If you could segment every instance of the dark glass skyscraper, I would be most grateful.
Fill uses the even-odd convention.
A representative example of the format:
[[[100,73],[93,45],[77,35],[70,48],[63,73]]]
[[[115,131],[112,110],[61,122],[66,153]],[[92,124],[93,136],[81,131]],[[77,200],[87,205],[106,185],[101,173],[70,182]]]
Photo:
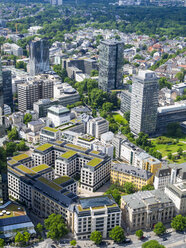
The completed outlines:
[[[2,70],[3,84],[3,94],[4,104],[6,104],[11,107],[12,110],[13,108],[13,102],[12,85],[12,78],[11,71],[6,69],[4,69]]]
[[[33,76],[44,73],[50,69],[49,62],[49,45],[47,40],[38,38],[35,38],[35,40],[31,41],[29,45],[29,53],[30,59],[29,63],[30,69],[30,75]]]
[[[122,75],[123,59],[124,43],[119,41],[111,40],[107,40],[109,41],[103,41],[100,43],[99,56],[99,88],[103,90],[104,91],[109,91],[111,90],[120,88],[122,85]]]
[[[0,61],[0,137],[3,137],[5,132],[4,121],[4,107],[3,92],[3,84],[2,71],[1,62],[1,58]]]

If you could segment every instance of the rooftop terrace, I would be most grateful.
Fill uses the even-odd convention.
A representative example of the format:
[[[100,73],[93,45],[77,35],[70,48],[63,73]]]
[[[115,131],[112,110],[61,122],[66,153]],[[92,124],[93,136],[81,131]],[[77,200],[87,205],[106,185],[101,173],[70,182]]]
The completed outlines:
[[[57,184],[52,181],[49,180],[43,177],[39,177],[38,180],[48,186],[57,191],[59,191],[63,188],[61,187]]]
[[[45,127],[42,129],[48,131],[53,132],[57,132],[60,131],[54,128],[49,127]]]
[[[102,162],[103,160],[99,158],[94,158],[88,162],[87,165],[95,167],[96,166]]]
[[[68,159],[76,154],[77,154],[77,152],[70,150],[61,155],[62,158]]]
[[[45,144],[44,144],[36,148],[36,150],[43,151],[44,151],[52,147],[54,145],[47,143]]]
[[[47,169],[50,168],[52,168],[46,164],[42,164],[40,165],[39,165],[35,167],[32,168],[33,171],[37,173]]]
[[[12,160],[19,161],[20,161],[29,157],[27,154],[22,154],[12,157]]]
[[[66,182],[70,180],[71,180],[71,178],[67,176],[61,176],[63,177],[59,177],[53,180],[53,182],[59,185],[61,185],[61,184]]]

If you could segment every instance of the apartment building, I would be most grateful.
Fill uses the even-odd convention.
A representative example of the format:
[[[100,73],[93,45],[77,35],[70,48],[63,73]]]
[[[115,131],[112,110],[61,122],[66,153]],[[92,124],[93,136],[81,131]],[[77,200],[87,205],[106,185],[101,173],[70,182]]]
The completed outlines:
[[[78,182],[76,181],[72,178],[65,175],[65,176],[58,177],[53,180],[53,182],[61,186],[61,187],[66,189],[66,190],[71,192],[77,195]]]
[[[60,140],[61,136],[61,134],[60,130],[58,130],[54,128],[49,127],[45,127],[41,129],[40,136],[40,143],[43,144],[49,142],[49,141]]]
[[[25,154],[19,154],[21,155],[14,156],[9,160],[9,164],[11,165],[15,165],[19,163],[21,163],[21,164],[26,166],[26,167],[30,168],[34,166],[34,161],[29,155]]]
[[[186,181],[182,181],[184,182],[178,182],[174,184],[170,184],[165,187],[165,194],[174,202],[176,214],[179,214],[186,215]]]
[[[120,164],[114,164],[111,169],[111,182],[114,183],[119,183],[120,186],[124,185],[125,182],[132,182],[135,186],[137,190],[141,190],[143,186],[147,185],[148,184],[153,184],[153,175],[151,172],[138,168],[131,166],[127,164],[122,163]]]
[[[121,224],[121,210],[110,195],[105,196],[90,197],[79,199],[79,203],[75,206],[74,219],[74,233],[76,238],[79,239],[89,239],[92,232],[96,230],[96,231],[100,231],[102,233],[103,239],[107,237],[110,230],[116,226],[120,226]]]
[[[142,229],[152,229],[155,224],[159,222],[165,223],[169,223],[174,215],[175,208],[174,204],[170,198],[161,190],[154,190],[150,191],[140,191],[134,194],[126,195],[121,197],[121,202],[122,218],[126,227],[131,231]]]
[[[97,117],[97,118],[90,119],[87,124],[87,133],[94,137],[99,139],[101,135],[101,134],[105,133],[109,131],[109,123],[108,121],[101,117]]]
[[[59,79],[54,76],[49,74],[41,74],[43,75],[39,75],[32,78],[28,78],[26,82],[17,85],[18,93],[18,109],[23,112],[24,112],[29,109],[33,109],[33,105],[35,101],[36,102],[40,99],[44,99],[53,98],[53,85],[56,80],[58,80]]]

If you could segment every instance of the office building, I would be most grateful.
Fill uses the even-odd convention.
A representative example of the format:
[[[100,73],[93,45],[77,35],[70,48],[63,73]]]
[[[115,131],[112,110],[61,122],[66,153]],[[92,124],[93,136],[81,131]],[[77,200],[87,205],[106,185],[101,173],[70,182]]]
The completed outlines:
[[[75,207],[74,220],[74,232],[76,239],[90,239],[90,236],[93,231],[100,231],[104,239],[108,236],[110,230],[111,230],[116,226],[121,226],[121,211],[120,209],[113,199],[111,195],[106,195],[108,196],[98,196],[94,197],[80,198],[78,203]]]
[[[123,76],[122,70],[123,66],[123,59],[124,43],[122,42],[110,40],[106,41],[101,41],[100,45],[99,54],[99,80],[98,84],[100,89],[104,91],[109,91],[115,89],[121,88],[122,84]]]
[[[87,124],[87,133],[94,137],[99,139],[102,136],[100,135],[109,131],[109,122],[105,119],[101,117],[97,117],[97,118],[90,119]]]
[[[3,84],[3,92],[4,104],[8,105],[12,110],[13,108],[13,101],[12,84],[12,80],[11,71],[9,70],[4,69],[2,70]]]
[[[70,120],[70,110],[67,108],[61,105],[55,105],[48,108],[48,112],[47,116],[50,120],[51,124],[53,127],[57,127],[69,122]]]
[[[14,55],[20,57],[18,56],[23,56],[23,49],[19,46],[18,45],[13,43],[14,44],[8,43],[6,43],[2,45],[2,51],[3,49],[4,53]]]
[[[35,40],[31,41],[29,45],[29,59],[30,59],[29,63],[30,71],[30,75],[33,76],[47,72],[50,68],[49,63],[49,45],[47,40],[38,38],[35,38]]]
[[[153,174],[150,172],[149,171],[134,167],[127,164],[121,163],[119,164],[114,164],[111,169],[111,183],[119,183],[120,186],[122,186],[127,182],[132,182],[135,186],[137,190],[141,190],[143,186],[145,186],[149,184],[153,185]]]
[[[8,186],[7,171],[6,165],[2,165],[2,164],[1,162],[0,169],[0,206],[5,204],[8,200]]]
[[[80,101],[80,97],[78,92],[71,86],[67,83],[56,82],[54,85],[54,99],[57,100],[58,100],[59,104],[63,105],[64,106],[71,105],[77,102],[78,101]]]
[[[186,121],[186,104],[184,103],[180,104],[172,105],[169,106],[161,107],[158,108],[157,125],[157,129],[156,133],[160,135],[166,133],[167,131],[167,125],[171,123],[176,123],[176,122],[180,123]]]
[[[174,211],[175,209],[174,204],[170,198],[161,190],[153,190],[151,191],[140,191],[134,194],[126,195],[121,197],[121,202],[122,218],[126,227],[127,227],[128,231],[135,231],[141,229],[146,229],[148,230],[153,228],[156,223],[161,222],[165,224],[170,222],[174,215]]]
[[[162,166],[161,161],[154,157],[150,155],[146,152],[129,141],[127,140],[123,140],[120,144],[120,158],[129,164],[135,167],[137,167],[141,169],[146,170],[152,173],[153,173],[154,176],[156,173],[161,167]]]
[[[50,141],[60,140],[61,138],[61,131],[54,128],[49,127],[45,127],[41,129],[40,136],[40,142],[41,144],[48,143]]]
[[[3,137],[5,133],[4,118],[4,106],[3,91],[3,82],[2,71],[1,62],[1,58],[0,61],[0,137]]]
[[[38,100],[39,101],[33,103],[33,110],[37,113],[39,118],[44,117],[46,117],[47,116],[48,108],[54,105],[55,105],[59,104],[58,100],[45,99],[42,99]]]
[[[130,117],[130,127],[131,131],[135,134],[139,134],[141,131],[150,135],[155,133],[156,129],[157,118],[158,98],[159,86],[157,78],[155,73],[151,71],[147,70],[144,71],[140,70],[138,75],[134,77],[133,81],[132,90],[131,108]]]
[[[186,215],[186,181],[182,181],[184,182],[179,182],[174,184],[170,184],[165,187],[165,194],[174,202],[176,214],[180,214],[184,216]]]
[[[125,113],[130,111],[131,107],[131,92],[127,90],[123,91],[121,93],[121,102],[120,109],[122,113]]]
[[[42,75],[35,77],[31,80],[28,79],[28,81],[17,86],[18,90],[18,109],[23,112],[33,109],[33,105],[35,101],[36,102],[40,99],[44,99],[53,98],[53,86],[55,78],[47,74],[43,74],[45,75]]]

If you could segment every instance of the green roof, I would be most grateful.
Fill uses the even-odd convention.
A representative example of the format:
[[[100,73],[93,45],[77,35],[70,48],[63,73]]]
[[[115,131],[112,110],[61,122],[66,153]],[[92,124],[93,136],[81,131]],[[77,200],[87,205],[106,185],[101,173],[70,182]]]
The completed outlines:
[[[17,163],[18,162],[14,160],[10,160],[7,162],[11,165],[13,165]]]
[[[95,167],[93,166],[95,166],[102,162],[103,160],[99,158],[94,158],[88,162],[87,165]]]
[[[54,128],[49,127],[45,127],[42,129],[53,132],[58,132],[58,130]]]
[[[43,164],[39,165],[35,167],[32,168],[33,171],[37,173],[46,169],[51,168],[51,167],[46,164]]]
[[[20,165],[16,167],[18,169],[23,172],[27,174],[33,175],[37,174],[36,173],[27,167],[23,165]]]
[[[92,150],[91,153],[94,154],[99,154],[101,152],[99,151]]]
[[[71,144],[66,144],[66,146],[72,148],[82,151],[87,151],[87,148],[82,147],[77,145]]]
[[[63,177],[59,177],[53,180],[53,182],[60,185],[61,184],[66,182],[70,180],[71,178],[67,176],[61,176]]]
[[[13,160],[18,161],[25,159],[29,157],[27,154],[22,154],[12,157]]]
[[[40,151],[44,151],[52,147],[54,145],[47,143],[45,144],[44,144],[36,148],[36,149]]]
[[[75,155],[76,153],[77,155],[77,152],[70,150],[61,155],[61,157],[67,159]]]
[[[52,181],[49,180],[43,177],[39,177],[38,180],[43,183],[47,185],[53,189],[57,191],[59,191],[63,188],[61,187]]]

